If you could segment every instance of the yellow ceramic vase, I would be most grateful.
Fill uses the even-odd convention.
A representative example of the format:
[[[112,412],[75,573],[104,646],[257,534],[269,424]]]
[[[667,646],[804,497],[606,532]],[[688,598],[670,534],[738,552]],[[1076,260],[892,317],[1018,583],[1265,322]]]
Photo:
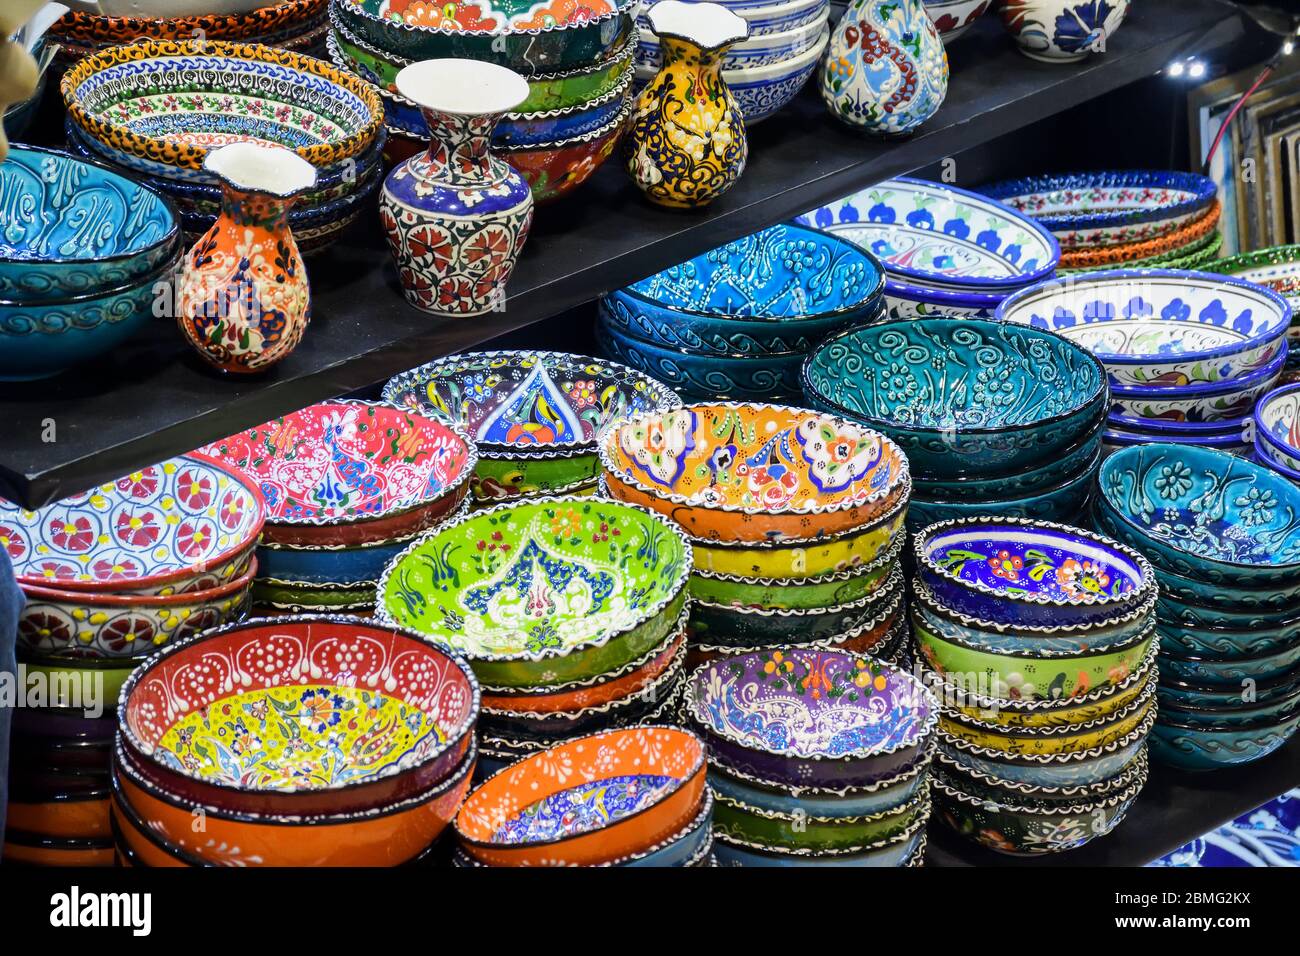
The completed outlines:
[[[654,203],[677,208],[705,206],[729,189],[743,171],[747,157],[747,141],[742,112],[721,77],[722,57],[733,44],[748,37],[748,23],[720,4],[663,0],[652,7],[647,16],[663,50],[664,65],[638,96],[625,143],[626,167],[636,183]]]

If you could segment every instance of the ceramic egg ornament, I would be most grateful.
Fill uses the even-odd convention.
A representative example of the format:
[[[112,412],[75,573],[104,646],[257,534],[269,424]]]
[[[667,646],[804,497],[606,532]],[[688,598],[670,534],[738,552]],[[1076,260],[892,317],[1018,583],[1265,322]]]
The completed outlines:
[[[820,77],[821,95],[835,116],[847,124],[884,136],[909,135],[936,113],[947,95],[949,68],[946,52],[938,31],[921,0],[854,0],[833,30]]]
[[[1104,53],[1106,40],[1122,23],[1129,9],[1129,0],[1005,0],[1000,13],[1004,26],[1015,40],[1020,51],[1028,57],[1045,62],[1060,63],[1076,62],[1083,59],[1090,53]]]

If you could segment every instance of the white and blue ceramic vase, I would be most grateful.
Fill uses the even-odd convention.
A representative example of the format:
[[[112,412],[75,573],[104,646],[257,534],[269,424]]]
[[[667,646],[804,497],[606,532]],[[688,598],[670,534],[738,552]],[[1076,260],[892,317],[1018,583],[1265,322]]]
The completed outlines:
[[[949,76],[948,61],[942,40],[922,0],[853,0],[833,30],[819,80],[822,96],[835,116],[847,124],[884,136],[897,136],[912,133],[938,111],[946,95]]]
[[[527,236],[533,215],[533,198],[525,178],[490,150],[491,133],[502,115],[524,101],[530,91],[526,79],[496,64],[464,59],[436,59],[413,64],[401,70],[394,81],[400,93],[420,106],[430,130],[429,149],[397,166],[385,180],[379,212],[407,300],[418,309],[439,315],[472,316],[503,307],[505,288]]]

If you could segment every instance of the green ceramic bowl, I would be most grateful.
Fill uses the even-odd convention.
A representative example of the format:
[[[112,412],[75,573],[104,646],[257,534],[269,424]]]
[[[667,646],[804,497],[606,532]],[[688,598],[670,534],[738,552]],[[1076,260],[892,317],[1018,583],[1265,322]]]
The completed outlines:
[[[27,658],[21,663],[26,673],[28,695],[33,694],[34,681],[40,682],[46,690],[46,698],[42,700],[33,697],[32,706],[69,708],[84,711],[111,711],[119,699],[121,689],[127,678],[145,658],[92,658],[73,660],[53,658]]]
[[[693,599],[719,605],[756,608],[811,609],[825,608],[856,601],[874,593],[886,583],[897,564],[897,559],[903,543],[901,537],[890,550],[869,564],[797,583],[777,579],[745,578],[694,571],[687,586]]]
[[[261,608],[298,613],[359,611],[373,608],[376,594],[373,586],[359,588],[333,587],[293,582],[284,582],[268,580],[255,580],[251,590],[253,606]]]
[[[678,526],[638,506],[589,498],[535,498],[470,514],[425,534],[391,562],[378,583],[377,617],[429,635],[464,653],[483,684],[506,688],[556,685],[614,671],[662,643],[684,608],[692,549]]]
[[[928,793],[923,790],[901,807],[865,816],[834,817],[763,810],[715,793],[714,826],[718,833],[739,841],[769,849],[779,849],[814,853],[827,851],[846,852],[858,851],[901,834],[923,816],[928,816],[930,803]]]

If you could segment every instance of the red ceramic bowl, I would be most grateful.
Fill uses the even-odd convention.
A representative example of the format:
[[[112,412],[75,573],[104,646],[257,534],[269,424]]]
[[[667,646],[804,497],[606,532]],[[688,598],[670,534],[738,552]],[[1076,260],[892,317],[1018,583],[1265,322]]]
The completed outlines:
[[[207,867],[215,865],[170,845],[147,825],[125,799],[120,786],[115,779],[111,792],[110,833],[119,852],[129,856],[133,865],[158,868],[173,867]]]
[[[124,683],[118,710],[121,742],[143,782],[192,804],[210,805],[232,813],[296,815],[358,813],[405,802],[429,792],[461,765],[470,745],[480,707],[480,688],[468,664],[446,648],[412,631],[348,616],[296,615],[253,619],[206,632],[167,648],[140,666]]]
[[[631,112],[633,98],[629,95],[618,115],[603,127],[569,139],[530,147],[498,150],[498,154],[520,172],[528,182],[535,200],[540,203],[549,202],[566,195],[586,181],[612,154],[617,146]]]

